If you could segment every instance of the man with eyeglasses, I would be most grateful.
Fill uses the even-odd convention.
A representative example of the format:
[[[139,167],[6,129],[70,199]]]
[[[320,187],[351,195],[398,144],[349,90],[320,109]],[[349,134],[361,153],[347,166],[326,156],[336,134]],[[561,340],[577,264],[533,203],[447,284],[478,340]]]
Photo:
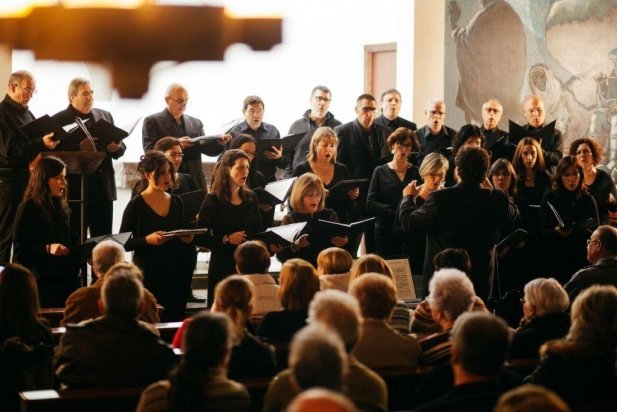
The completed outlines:
[[[420,149],[417,159],[419,165],[427,154],[435,152],[440,153],[448,158],[452,150],[452,141],[457,131],[443,124],[446,116],[446,104],[441,100],[429,100],[426,104],[425,109],[425,113],[427,117],[427,124],[415,132],[420,144]]]
[[[42,136],[26,136],[19,128],[36,119],[28,107],[28,103],[36,92],[36,83],[32,73],[22,70],[10,74],[8,85],[8,91],[5,97],[0,103],[0,262],[9,262],[12,242],[13,226],[17,206],[21,201],[29,179],[29,163],[42,151],[46,149],[53,150],[59,142],[53,140],[53,133]]]
[[[523,128],[535,134],[545,126],[546,111],[542,97],[537,95],[531,95],[526,98],[524,104],[524,115],[528,122]],[[545,163],[547,169],[558,164],[563,155],[563,137],[561,131],[555,128],[552,136],[545,137],[539,140],[544,155]]]
[[[327,126],[333,128],[342,124],[339,120],[335,119],[333,114],[329,110],[331,99],[331,92],[329,88],[323,85],[318,85],[313,88],[310,99],[310,108],[304,113],[302,117],[294,122],[289,129],[289,134],[306,133],[295,148],[289,155],[290,160],[285,171],[285,177],[291,177],[294,169],[297,165],[305,161],[309,151],[310,143],[313,134],[316,129],[323,126]]]
[[[415,123],[403,118],[399,116],[402,100],[400,92],[395,89],[388,89],[381,94],[380,101],[382,114],[375,120],[375,123],[388,127],[392,132],[399,127],[404,127],[413,131],[417,131],[417,126]]]
[[[87,205],[87,212],[85,222],[91,237],[106,235],[112,233],[113,203],[117,198],[117,194],[112,159],[118,159],[124,154],[126,147],[123,142],[112,142],[105,146],[97,145],[96,150],[107,154],[94,173],[87,174],[87,192],[84,197]],[[101,119],[110,123],[114,123],[112,115],[107,111],[101,109],[93,108],[94,93],[89,80],[77,77],[71,80],[68,89],[69,106],[51,117],[63,126],[75,123],[76,116],[85,122],[86,129]],[[81,176],[77,174],[68,174],[69,199],[78,201],[81,197]],[[79,208],[73,207],[71,215],[71,228],[75,233],[79,233],[81,214]],[[79,145],[71,147],[60,144],[58,150],[79,150]],[[100,136],[93,136],[95,139]]]
[[[142,130],[142,143],[144,151],[153,150],[157,141],[164,137],[177,137],[181,145],[184,156],[179,172],[191,174],[200,189],[207,190],[207,185],[202,169],[201,155],[218,156],[223,150],[226,143],[231,139],[230,135],[214,140],[201,141],[197,143],[191,143],[190,138],[205,135],[202,121],[194,117],[184,114],[188,103],[189,97],[188,91],[182,86],[178,84],[171,84],[166,91],[165,100],[167,106],[163,111],[150,115],[144,119]]]
[[[512,160],[516,146],[509,141],[507,132],[498,128],[503,114],[503,107],[497,99],[490,99],[482,104],[482,116],[483,122],[481,131],[485,139],[485,148],[491,155],[491,164],[499,158],[504,158],[512,162]]]

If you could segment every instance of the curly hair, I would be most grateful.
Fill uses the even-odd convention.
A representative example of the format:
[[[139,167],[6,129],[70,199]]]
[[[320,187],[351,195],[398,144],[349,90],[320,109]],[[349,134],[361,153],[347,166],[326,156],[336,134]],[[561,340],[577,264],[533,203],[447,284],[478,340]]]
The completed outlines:
[[[583,144],[587,144],[591,152],[592,156],[593,164],[596,165],[600,163],[603,157],[604,151],[602,147],[599,142],[595,139],[584,137],[576,139],[570,144],[569,151],[569,155],[576,156],[577,152],[579,146]]]

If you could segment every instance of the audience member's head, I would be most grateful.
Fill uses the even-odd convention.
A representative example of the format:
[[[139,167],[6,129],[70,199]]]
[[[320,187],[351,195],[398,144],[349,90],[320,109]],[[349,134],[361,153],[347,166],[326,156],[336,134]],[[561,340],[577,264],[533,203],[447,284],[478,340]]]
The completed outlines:
[[[25,339],[35,332],[40,310],[37,284],[34,276],[31,271],[19,264],[7,264],[0,272],[0,329],[8,336],[19,336]]]
[[[363,318],[377,319],[388,321],[397,302],[396,290],[392,279],[377,273],[367,273],[350,283],[349,293],[358,300]]]
[[[587,244],[587,259],[590,263],[595,264],[601,259],[617,257],[617,229],[609,225],[601,225],[592,234]]]
[[[234,253],[234,259],[238,273],[243,274],[263,274],[268,273],[271,261],[270,253],[268,251],[265,245],[260,241],[248,240],[237,247]]]
[[[435,254],[433,261],[435,271],[448,268],[457,269],[468,275],[471,273],[471,259],[467,251],[461,248],[447,248]]]
[[[476,312],[462,314],[455,322],[451,333],[452,345],[451,361],[456,376],[459,367],[466,376],[472,375],[476,377],[494,378],[498,375],[502,368],[507,355],[512,338],[512,334],[506,323],[500,318],[489,314]]]
[[[300,391],[315,387],[321,387],[340,392],[342,388],[343,380],[347,372],[348,362],[343,343],[336,333],[332,333],[322,325],[315,324],[306,326],[295,335],[290,346],[289,361],[293,381]]]
[[[493,412],[570,412],[570,408],[556,393],[549,389],[542,386],[527,384],[508,391],[501,396],[498,401]]]
[[[352,402],[344,396],[338,393],[322,388],[314,388],[303,392],[294,398],[286,410],[289,412],[312,412],[316,411],[325,412],[355,412],[356,408]]]
[[[475,297],[475,291],[472,283],[464,273],[456,269],[442,269],[434,273],[429,283],[429,293],[427,300],[430,305],[433,318],[445,329],[449,328],[452,324],[461,314],[470,310],[473,304]]]
[[[317,261],[317,270],[319,275],[326,274],[342,274],[350,272],[353,263],[353,259],[351,255],[347,250],[337,247],[330,247],[323,250],[318,254]]]
[[[377,273],[382,274],[390,278],[393,278],[392,270],[386,261],[381,256],[374,254],[367,254],[356,260],[352,267],[350,282],[351,282],[360,276],[367,273]]]
[[[566,311],[570,303],[568,295],[559,282],[552,278],[536,278],[526,284],[524,288],[523,311],[525,319],[529,320],[534,317],[542,316],[553,313],[561,313]]]
[[[614,354],[617,346],[617,289],[613,286],[604,286],[594,285],[582,292],[573,302],[571,312],[571,327],[567,339],[573,341],[584,342],[592,345],[599,350]]]
[[[343,341],[347,352],[351,351],[359,339],[361,328],[361,314],[359,305],[357,300],[348,294],[341,291],[329,289],[316,294],[310,305],[308,318],[310,323],[319,323],[336,332]]]
[[[280,273],[280,280],[279,297],[282,307],[286,310],[301,311],[308,310],[309,305],[314,296],[320,289],[319,279],[315,269],[310,263],[300,259],[295,258],[287,261],[282,265]]]
[[[115,264],[125,261],[125,251],[123,246],[116,242],[111,240],[106,240],[97,244],[92,251],[92,269],[96,276],[101,277]]]
[[[481,183],[486,177],[490,162],[490,158],[487,152],[483,148],[471,146],[465,146],[460,149],[456,155],[455,162],[458,174],[462,181],[468,183]]]
[[[101,294],[101,301],[103,306],[100,311],[108,315],[115,315],[127,317],[137,317],[141,308],[144,297],[144,288],[141,280],[143,276],[139,268],[133,264],[123,263],[117,263],[108,270],[105,274]]]
[[[240,341],[243,336],[245,324],[252,311],[253,285],[250,281],[240,275],[233,275],[226,278],[217,284],[215,290],[214,302],[212,307],[212,311],[217,312],[223,312],[227,314],[233,323],[234,327],[235,338]]]

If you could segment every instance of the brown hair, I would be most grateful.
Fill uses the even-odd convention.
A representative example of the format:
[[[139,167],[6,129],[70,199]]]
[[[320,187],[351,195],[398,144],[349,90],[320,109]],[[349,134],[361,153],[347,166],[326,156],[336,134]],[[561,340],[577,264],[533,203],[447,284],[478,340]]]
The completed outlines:
[[[310,142],[309,151],[307,155],[307,159],[310,163],[316,161],[316,147],[321,141],[325,140],[333,143],[335,147],[333,154],[330,160],[331,164],[336,162],[336,147],[338,144],[339,140],[335,131],[331,128],[326,126],[322,126],[315,130]]]
[[[599,164],[603,157],[604,151],[602,147],[597,140],[586,137],[582,137],[584,138],[579,138],[573,141],[570,145],[569,151],[569,155],[575,156],[579,146],[583,144],[587,144],[589,146],[592,156],[594,166],[595,165]]]
[[[174,137],[168,136],[158,139],[153,148],[155,150],[157,150],[163,152],[170,150],[174,147],[178,146],[182,147],[178,139]]]
[[[301,213],[305,213],[303,200],[306,195],[313,190],[317,191],[321,198],[318,210],[322,210],[325,206],[325,188],[320,178],[316,175],[312,173],[305,173],[298,178],[295,182],[290,197],[290,204],[293,210]]]
[[[226,313],[230,318],[234,326],[235,338],[239,341],[244,335],[244,330],[246,321],[251,314],[253,293],[254,286],[250,281],[240,275],[231,275],[216,285],[214,300],[217,311]]]
[[[7,336],[19,336],[26,340],[32,339],[37,336],[40,329],[40,321],[39,314],[40,310],[38,292],[36,281],[31,271],[19,264],[7,264],[0,273],[0,330]]]
[[[320,252],[317,257],[317,265],[321,273],[326,274],[341,274],[349,272],[353,263],[353,259],[351,255],[347,250],[337,247],[329,247]]]
[[[392,279],[377,273],[367,273],[350,283],[349,293],[358,300],[363,318],[370,318],[384,320],[389,320],[397,301],[396,290]]]
[[[56,208],[49,186],[48,180],[61,174],[66,168],[66,164],[61,160],[53,156],[47,156],[41,158],[37,163],[31,175],[26,189],[24,195],[24,200],[32,199],[37,206],[50,218],[51,212]],[[69,208],[66,199],[66,190],[63,197],[59,200],[59,212],[65,217],[69,215]]]
[[[243,151],[239,149],[230,149],[223,154],[215,169],[214,181],[212,187],[212,191],[222,203],[229,204],[231,200],[231,180],[229,170],[234,166],[236,161],[243,158],[247,160],[250,165],[250,160],[247,154]],[[239,194],[242,200],[247,200],[247,189],[240,187]]]
[[[382,274],[392,279],[393,278],[393,274],[391,269],[385,260],[381,256],[374,254],[368,254],[357,259],[352,268],[350,279],[350,283],[358,277],[362,275],[370,272]]]
[[[411,151],[414,152],[419,151],[420,145],[417,137],[415,133],[411,130],[405,127],[398,127],[388,136],[387,141],[388,146],[393,150],[395,143],[403,144],[409,140],[411,144]]]
[[[146,174],[154,172],[154,180],[157,184],[162,175],[166,172],[166,166],[171,174],[171,187],[175,187],[177,183],[175,175],[175,169],[171,160],[166,157],[163,152],[156,150],[150,150],[145,153],[146,154],[141,156],[137,169],[142,174],[142,182],[144,187],[148,186]]]
[[[545,170],[545,161],[541,146],[538,141],[531,137],[525,137],[519,141],[516,147],[512,162],[515,170],[518,176],[526,176],[524,163],[521,158],[524,146],[528,145],[532,145],[536,150],[537,154],[537,158],[536,162],[533,167],[534,173],[541,172]]]
[[[264,274],[268,271],[271,261],[271,257],[264,243],[260,241],[250,240],[243,243],[237,247],[234,253],[234,260],[240,274]]]
[[[320,289],[320,283],[315,268],[308,262],[301,259],[295,258],[287,261],[283,264],[280,273],[280,282],[279,297],[282,307],[287,310],[308,310],[309,305],[313,297]]]

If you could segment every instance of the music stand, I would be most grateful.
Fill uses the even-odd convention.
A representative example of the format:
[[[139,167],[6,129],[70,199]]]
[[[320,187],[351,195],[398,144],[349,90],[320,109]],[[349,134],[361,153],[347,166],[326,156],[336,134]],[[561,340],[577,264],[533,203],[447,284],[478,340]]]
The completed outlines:
[[[67,174],[80,174],[80,185],[81,191],[79,199],[68,199],[69,203],[80,203],[80,243],[84,243],[87,236],[87,227],[86,222],[87,206],[86,202],[87,190],[87,174],[93,174],[106,156],[105,152],[87,151],[62,151],[58,152],[41,152],[43,157],[51,156],[58,157],[67,164]],[[87,265],[84,261],[81,265],[81,286],[87,286]]]

